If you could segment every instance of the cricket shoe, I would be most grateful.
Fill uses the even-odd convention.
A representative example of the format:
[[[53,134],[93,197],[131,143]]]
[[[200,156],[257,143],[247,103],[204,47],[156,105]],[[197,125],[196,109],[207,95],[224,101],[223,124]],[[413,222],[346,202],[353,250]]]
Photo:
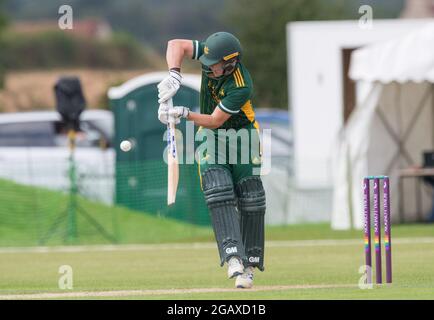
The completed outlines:
[[[243,274],[244,270],[244,268],[241,259],[238,257],[233,256],[233,257],[230,258],[228,262],[228,278],[232,278],[240,275]]]
[[[250,266],[244,269],[244,273],[236,277],[235,285],[237,289],[238,288],[247,289],[252,288],[253,284],[253,274],[254,268]]]

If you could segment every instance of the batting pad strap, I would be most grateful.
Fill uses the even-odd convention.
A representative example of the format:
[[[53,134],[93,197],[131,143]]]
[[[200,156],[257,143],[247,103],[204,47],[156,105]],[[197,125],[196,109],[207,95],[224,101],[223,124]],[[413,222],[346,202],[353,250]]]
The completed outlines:
[[[233,188],[232,186],[221,186],[219,187],[215,187],[211,189],[207,190],[204,189],[205,200],[209,206],[214,206],[220,204],[226,203],[230,203],[234,204],[235,200]]]

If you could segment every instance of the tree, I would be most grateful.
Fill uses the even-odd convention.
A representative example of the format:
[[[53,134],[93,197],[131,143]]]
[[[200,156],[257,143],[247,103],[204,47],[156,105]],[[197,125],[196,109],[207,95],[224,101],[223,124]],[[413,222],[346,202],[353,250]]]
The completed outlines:
[[[3,11],[3,4],[4,0],[0,0],[0,34],[5,27],[6,27],[7,21],[6,17]]]
[[[2,33],[6,26],[7,22],[7,20],[5,15],[3,12],[3,0],[0,0],[0,48],[2,47],[1,44],[2,40],[1,39]],[[4,86],[4,73],[5,67],[3,61],[2,54],[2,50],[0,50],[0,88],[1,90]]]
[[[227,3],[226,22],[239,38],[244,49],[243,60],[251,74],[254,82],[255,92],[254,98],[258,106],[287,109],[288,104],[287,68],[286,31],[286,24],[291,21],[336,19],[345,17],[343,1],[303,0],[260,0],[256,1],[248,0],[234,0]]]
[[[220,18],[222,10],[221,6],[216,5],[216,0],[128,0],[76,0],[72,1],[56,0],[39,0],[35,1],[23,0],[5,0],[7,9],[11,16],[11,20],[19,20],[23,21],[55,19],[58,8],[67,1],[74,8],[74,20],[99,17],[107,21],[115,31],[127,32],[133,35],[140,41],[164,54],[167,46],[167,41],[174,38],[202,39],[212,33],[223,28]]]

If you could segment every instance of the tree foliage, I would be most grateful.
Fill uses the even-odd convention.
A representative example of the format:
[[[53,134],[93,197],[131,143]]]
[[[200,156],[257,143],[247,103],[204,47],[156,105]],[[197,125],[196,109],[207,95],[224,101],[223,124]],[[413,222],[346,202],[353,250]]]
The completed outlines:
[[[0,34],[6,26],[7,24],[7,18],[4,12],[4,0],[0,0]]]
[[[6,15],[5,16],[3,9],[3,0],[0,0],[0,48],[2,48],[2,39],[1,39],[3,31],[5,28],[7,24],[7,20]],[[5,75],[4,69],[5,71],[4,62],[4,58],[2,52],[2,50],[0,50],[0,88],[1,90],[4,86],[4,73]]]
[[[201,39],[223,27],[220,17],[224,6],[224,2],[229,0],[113,0],[40,0],[34,1],[30,0],[6,0],[7,8],[15,20],[26,20],[57,19],[59,7],[64,4],[70,5],[73,9],[74,19],[101,18],[107,21],[115,31],[130,33],[141,42],[153,47],[161,52],[165,50],[167,41],[174,38]]]
[[[97,40],[83,37],[79,37],[60,31],[47,31],[47,32],[36,34],[23,34],[17,35],[12,32],[6,33],[3,37],[3,46],[2,53],[4,66],[11,70],[19,70],[41,68],[77,67],[92,68],[101,68],[124,69],[135,68],[154,67],[155,60],[136,39],[127,34],[123,34],[115,33],[110,39],[104,40]]]

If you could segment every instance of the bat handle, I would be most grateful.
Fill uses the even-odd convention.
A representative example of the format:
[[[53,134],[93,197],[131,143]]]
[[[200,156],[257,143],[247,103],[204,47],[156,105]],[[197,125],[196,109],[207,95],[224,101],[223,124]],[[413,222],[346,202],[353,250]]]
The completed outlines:
[[[168,101],[167,99],[167,102],[166,102],[169,108],[173,108],[173,100],[171,97]]]
[[[173,118],[169,118],[168,124],[168,128],[170,124],[171,125],[170,129],[174,130],[175,119]],[[166,101],[166,103],[169,109],[172,109],[173,107],[173,100],[171,97],[170,99]]]

